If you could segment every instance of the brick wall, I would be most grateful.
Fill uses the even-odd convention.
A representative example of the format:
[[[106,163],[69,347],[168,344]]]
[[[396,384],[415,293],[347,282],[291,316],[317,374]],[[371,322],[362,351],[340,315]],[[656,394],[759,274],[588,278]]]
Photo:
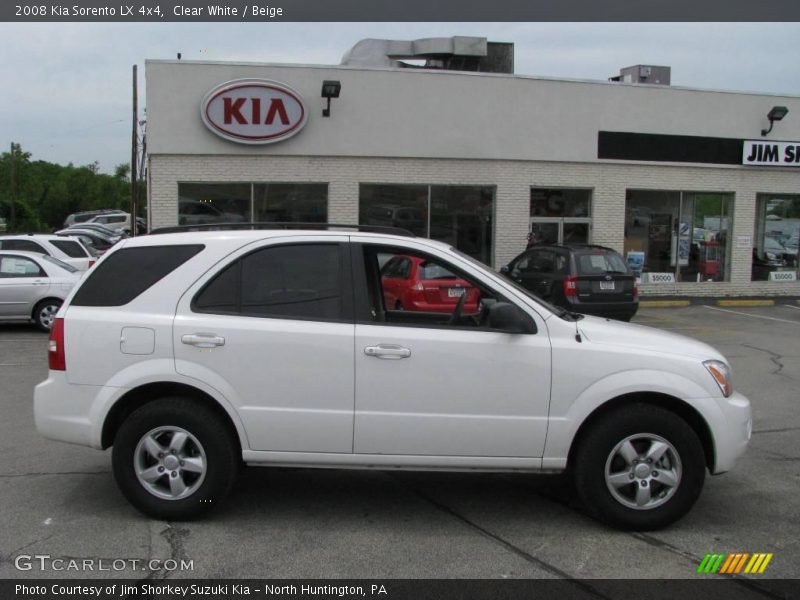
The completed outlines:
[[[734,196],[730,282],[715,282],[642,285],[642,296],[670,295],[713,296],[800,295],[800,283],[750,282],[751,248],[736,248],[736,236],[749,235],[755,237],[756,193],[800,193],[800,172],[787,169],[747,169],[735,167],[696,167],[641,164],[588,163],[343,157],[323,157],[156,155],[149,158],[149,211],[152,227],[177,225],[178,182],[315,182],[328,184],[328,218],[330,222],[358,223],[358,183],[491,185],[496,187],[494,265],[500,267],[524,249],[528,230],[530,187],[579,187],[592,189],[592,241],[623,251],[626,188],[682,191],[731,192]]]

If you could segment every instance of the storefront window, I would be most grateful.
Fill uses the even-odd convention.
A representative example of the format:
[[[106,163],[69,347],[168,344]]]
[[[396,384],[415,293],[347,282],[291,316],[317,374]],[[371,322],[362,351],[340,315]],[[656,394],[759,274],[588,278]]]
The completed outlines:
[[[752,281],[796,281],[798,277],[798,241],[800,237],[800,195],[791,195],[759,194],[757,198],[757,212],[755,237],[753,243]]]
[[[570,244],[585,244],[591,241],[591,189],[545,188],[532,188],[530,200],[530,232],[527,245]]]
[[[491,264],[493,221],[494,186],[462,186],[362,184],[360,188],[359,209],[359,222],[365,225],[388,226],[404,228],[419,236],[427,237],[448,243],[465,253],[487,264]]]
[[[626,202],[625,243],[624,252],[629,265],[639,274],[671,274],[675,281],[690,282],[713,281],[724,281],[728,279],[732,194],[642,190],[627,190]]]
[[[195,225],[213,223],[230,223],[249,222],[251,213],[251,184],[217,184],[195,183],[179,183],[179,225]]]
[[[327,184],[258,184],[254,184],[254,220],[258,222],[295,222],[322,223],[327,222]]]
[[[293,184],[277,183],[273,184],[229,183],[179,183],[179,225],[195,225],[221,223],[246,223],[254,221],[269,222],[327,222],[327,184]]]

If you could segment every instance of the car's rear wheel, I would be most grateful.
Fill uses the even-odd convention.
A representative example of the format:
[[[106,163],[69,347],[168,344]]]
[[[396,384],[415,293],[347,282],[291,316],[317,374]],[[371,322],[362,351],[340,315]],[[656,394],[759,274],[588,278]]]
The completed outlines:
[[[32,318],[36,326],[43,331],[50,332],[55,321],[56,315],[62,304],[62,300],[55,298],[51,298],[40,301],[33,310]]]
[[[617,409],[594,422],[580,440],[572,458],[571,465],[578,494],[589,510],[600,519],[616,527],[634,530],[652,530],[667,526],[682,517],[691,509],[703,487],[706,466],[703,448],[695,431],[678,415],[660,407],[644,404],[635,404]]]
[[[152,517],[165,520],[194,518],[208,511],[224,499],[230,491],[236,478],[240,463],[240,450],[233,434],[215,411],[189,398],[162,398],[147,404],[133,412],[121,425],[115,437],[112,460],[115,479],[126,498],[141,512]]]

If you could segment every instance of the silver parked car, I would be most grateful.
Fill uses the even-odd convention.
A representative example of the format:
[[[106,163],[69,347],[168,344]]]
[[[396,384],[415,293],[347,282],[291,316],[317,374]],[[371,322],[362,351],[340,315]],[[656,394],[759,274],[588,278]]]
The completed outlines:
[[[72,288],[78,281],[82,273],[78,269],[51,256],[25,251],[8,251],[0,250],[0,320],[31,320],[42,330],[49,331],[52,327],[57,312]]]

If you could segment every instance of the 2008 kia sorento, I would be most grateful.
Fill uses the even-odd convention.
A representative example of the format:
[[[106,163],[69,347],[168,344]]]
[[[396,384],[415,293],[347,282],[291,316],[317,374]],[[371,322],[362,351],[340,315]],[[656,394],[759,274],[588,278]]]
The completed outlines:
[[[600,518],[623,529],[660,528],[685,515],[700,494],[707,468],[713,474],[728,471],[746,448],[751,432],[750,401],[732,389],[730,368],[724,357],[705,343],[650,328],[569,313],[545,303],[483,265],[443,243],[363,229],[219,231],[168,233],[124,240],[103,257],[62,306],[51,335],[49,378],[35,388],[35,414],[38,431],[50,438],[104,449],[113,446],[113,473],[123,493],[144,514],[163,519],[193,518],[214,506],[230,491],[240,465],[539,472],[571,470],[580,499]],[[451,313],[398,310],[386,300],[380,268],[396,256],[417,257],[453,274],[480,293],[477,305],[463,293]]]

